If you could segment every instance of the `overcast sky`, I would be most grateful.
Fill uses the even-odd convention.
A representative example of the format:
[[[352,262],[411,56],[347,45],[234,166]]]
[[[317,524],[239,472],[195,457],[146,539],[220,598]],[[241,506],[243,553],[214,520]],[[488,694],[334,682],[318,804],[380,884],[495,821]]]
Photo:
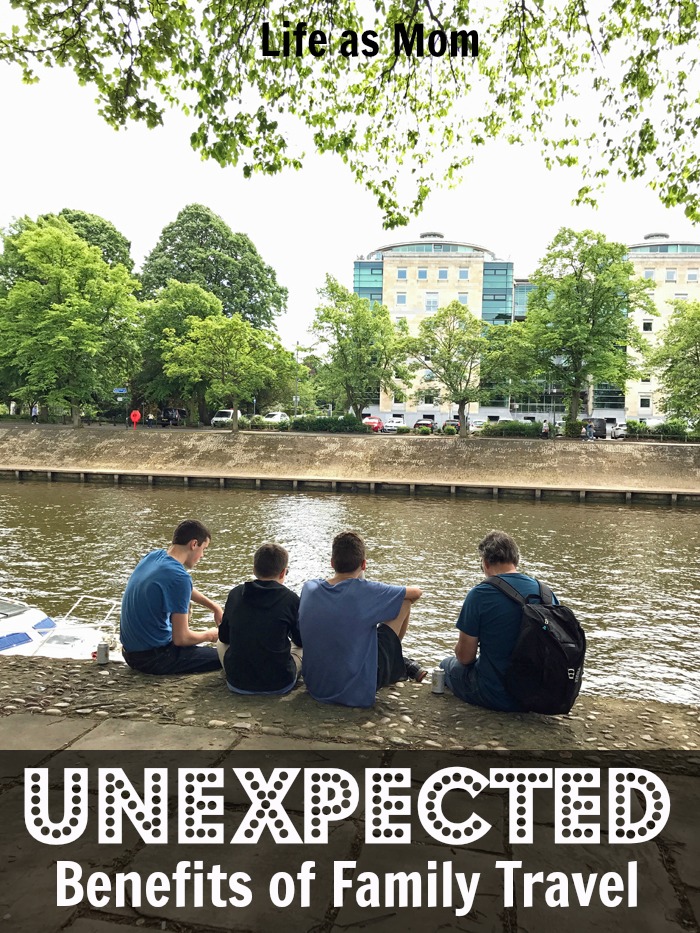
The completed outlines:
[[[536,150],[490,144],[456,190],[435,192],[421,216],[400,231],[383,231],[380,211],[336,157],[308,157],[304,170],[246,181],[235,167],[223,169],[212,162],[202,162],[188,145],[191,126],[179,113],[170,113],[163,128],[151,130],[135,125],[117,133],[98,117],[92,89],[79,87],[71,71],[44,71],[39,85],[23,86],[18,68],[0,63],[0,180],[0,228],[25,213],[31,217],[68,206],[104,216],[130,239],[137,267],[155,244],[162,229],[187,203],[200,202],[215,211],[235,230],[246,233],[289,291],[288,312],[279,322],[279,331],[288,347],[305,337],[326,272],[351,287],[354,258],[387,243],[418,236],[422,231],[440,231],[447,237],[486,246],[502,259],[513,260],[517,277],[529,275],[559,227],[593,228],[628,244],[653,231],[667,231],[671,236],[698,239],[700,231],[685,218],[681,208],[665,209],[643,182],[610,182],[597,210],[570,206],[581,181],[576,168],[547,172]]]

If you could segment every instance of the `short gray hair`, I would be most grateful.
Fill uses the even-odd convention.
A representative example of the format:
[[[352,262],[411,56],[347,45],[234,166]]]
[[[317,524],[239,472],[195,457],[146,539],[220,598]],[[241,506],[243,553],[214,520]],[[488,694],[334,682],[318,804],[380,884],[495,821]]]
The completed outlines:
[[[513,538],[503,531],[493,530],[488,533],[478,545],[479,552],[483,560],[489,565],[500,564],[512,564],[517,566],[520,560],[520,554],[518,546]]]

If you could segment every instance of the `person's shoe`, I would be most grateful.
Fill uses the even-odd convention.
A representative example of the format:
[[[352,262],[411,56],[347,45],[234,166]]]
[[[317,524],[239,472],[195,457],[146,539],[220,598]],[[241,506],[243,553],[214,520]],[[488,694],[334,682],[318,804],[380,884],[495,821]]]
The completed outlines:
[[[428,674],[427,670],[422,668],[419,662],[409,658],[405,658],[406,677],[419,683],[423,681]]]

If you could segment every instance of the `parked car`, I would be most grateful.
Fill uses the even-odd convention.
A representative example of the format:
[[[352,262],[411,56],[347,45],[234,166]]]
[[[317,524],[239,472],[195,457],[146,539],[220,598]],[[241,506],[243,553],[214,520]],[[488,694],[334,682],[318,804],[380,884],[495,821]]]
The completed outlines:
[[[383,428],[383,423],[382,419],[376,416],[369,416],[364,418],[362,423],[371,427],[372,431],[375,433],[379,433]]]
[[[275,411],[271,412],[268,412],[263,418],[264,421],[270,423],[277,423],[286,422],[290,420],[288,415],[282,411]]]
[[[217,411],[211,420],[212,427],[227,427],[232,422],[234,415],[234,410],[230,409],[222,409]],[[238,418],[242,417],[239,410],[237,413]]]
[[[413,424],[414,429],[418,430],[423,427],[428,427],[433,433],[437,427],[435,421],[427,418],[423,418],[418,420]]]
[[[604,418],[583,418],[582,421],[586,426],[589,422],[593,424],[595,438],[605,439],[607,436],[607,424]]]
[[[473,419],[469,421],[469,432],[474,433],[480,431],[483,427],[486,421],[482,419]]]
[[[612,426],[611,431],[611,437],[614,439],[619,439],[626,438],[627,434],[627,424],[623,422],[624,423],[618,423]]]
[[[159,422],[162,427],[170,426],[186,426],[188,414],[185,409],[167,407],[162,410]]]
[[[443,431],[445,427],[453,427],[459,433],[460,424],[459,419],[446,419],[442,426]]]
[[[404,427],[404,421],[399,418],[390,418],[385,421],[382,429],[382,433],[390,433],[394,434],[397,433],[399,427]]]

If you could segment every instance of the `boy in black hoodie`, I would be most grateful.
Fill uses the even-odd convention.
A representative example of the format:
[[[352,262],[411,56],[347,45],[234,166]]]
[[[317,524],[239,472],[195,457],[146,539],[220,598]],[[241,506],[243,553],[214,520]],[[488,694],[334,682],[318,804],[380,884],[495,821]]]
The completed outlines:
[[[288,570],[288,551],[278,544],[266,543],[259,547],[254,556],[254,579],[232,589],[228,597],[219,629],[220,652],[229,690],[233,693],[279,695],[288,693],[295,687],[301,666],[301,639],[298,623],[299,596],[283,584]]]

